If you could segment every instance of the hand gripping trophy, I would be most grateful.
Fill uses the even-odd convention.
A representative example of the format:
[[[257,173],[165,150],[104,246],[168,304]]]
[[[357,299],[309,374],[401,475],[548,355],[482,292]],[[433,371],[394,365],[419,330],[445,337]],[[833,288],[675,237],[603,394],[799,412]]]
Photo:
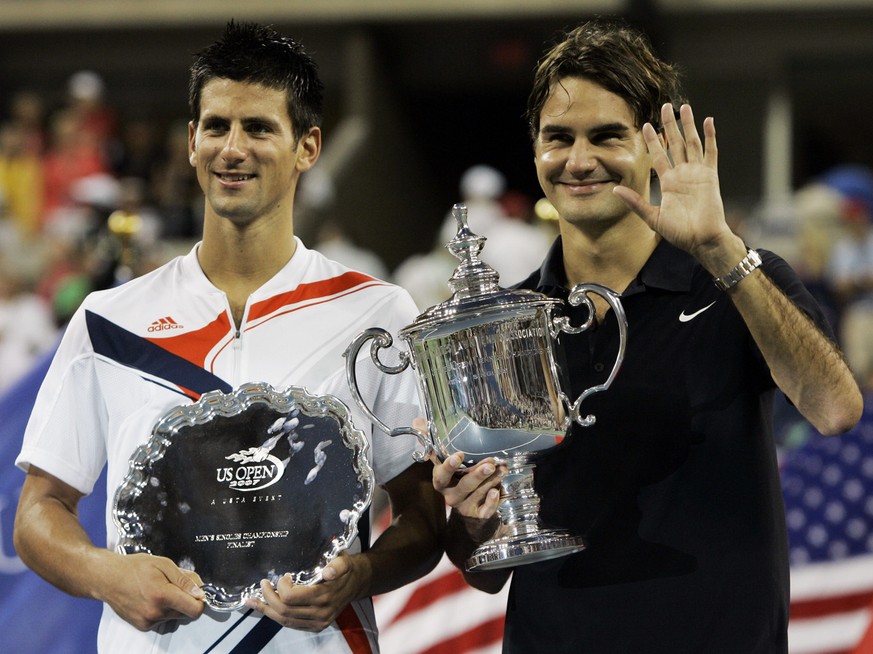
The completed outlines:
[[[396,366],[385,365],[379,358],[379,349],[390,347],[394,339],[384,328],[369,328],[355,338],[345,352],[347,378],[356,403],[377,426],[391,436],[410,434],[416,436],[425,448],[415,458],[423,459],[434,452],[440,461],[460,451],[467,466],[491,456],[509,468],[501,484],[500,527],[494,538],[480,546],[466,563],[467,569],[497,569],[567,555],[585,548],[582,537],[543,525],[539,517],[539,498],[534,489],[533,476],[537,455],[558,445],[566,437],[573,421],[584,427],[594,424],[595,416],[580,413],[581,404],[589,395],[609,389],[621,366],[627,341],[627,320],[617,292],[597,284],[578,284],[569,294],[568,301],[572,306],[586,305],[588,320],[579,327],[570,326],[568,317],[555,315],[562,302],[530,290],[509,290],[498,287],[498,273],[478,257],[486,239],[470,231],[465,204],[455,204],[452,211],[458,225],[457,234],[446,246],[460,262],[448,283],[453,295],[445,302],[428,309],[398,333],[408,346]],[[602,384],[586,389],[573,402],[561,391],[555,353],[559,333],[582,333],[595,323],[596,315],[589,293],[601,296],[615,313],[620,332],[619,351],[609,376]],[[361,395],[356,380],[356,362],[360,349],[371,339],[370,359],[385,374],[398,374],[411,365],[416,374],[427,414],[428,434],[411,427],[390,428],[371,412]]]

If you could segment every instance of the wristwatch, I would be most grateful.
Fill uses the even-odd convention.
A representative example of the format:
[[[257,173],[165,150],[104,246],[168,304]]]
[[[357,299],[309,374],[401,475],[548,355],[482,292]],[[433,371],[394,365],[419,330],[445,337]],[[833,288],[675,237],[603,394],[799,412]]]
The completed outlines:
[[[714,278],[713,281],[718,289],[723,291],[727,291],[735,286],[743,279],[762,264],[762,259],[756,250],[752,249],[748,249],[747,254],[736,267],[723,276]]]

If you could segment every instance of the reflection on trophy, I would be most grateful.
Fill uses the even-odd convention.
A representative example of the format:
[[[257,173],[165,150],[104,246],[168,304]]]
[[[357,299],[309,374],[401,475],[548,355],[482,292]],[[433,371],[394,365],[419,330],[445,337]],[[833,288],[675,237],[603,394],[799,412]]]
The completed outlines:
[[[588,396],[608,389],[622,365],[627,339],[627,321],[618,294],[598,284],[580,284],[573,288],[567,301],[573,306],[586,305],[589,319],[580,326],[571,326],[567,317],[555,315],[563,302],[532,291],[500,289],[497,272],[478,257],[486,239],[471,232],[467,224],[466,207],[456,203],[452,212],[458,224],[457,234],[446,246],[460,262],[448,283],[453,293],[450,299],[425,311],[398,334],[408,347],[397,366],[386,366],[379,358],[379,351],[392,345],[392,335],[380,328],[371,328],[358,335],[345,352],[348,381],[355,401],[373,422],[390,435],[410,434],[417,437],[425,449],[415,455],[421,459],[434,452],[441,461],[457,452],[463,453],[465,467],[491,456],[509,469],[501,484],[500,527],[494,538],[480,546],[466,564],[469,570],[509,567],[567,555],[585,548],[582,537],[545,526],[539,518],[539,500],[533,481],[536,456],[562,442],[574,422],[584,427],[594,424],[595,416],[581,414],[581,404]],[[561,390],[555,356],[559,333],[580,333],[593,326],[596,316],[590,293],[601,296],[615,313],[620,332],[619,350],[610,374],[602,384],[587,389],[572,401]],[[390,428],[372,413],[360,393],[356,379],[356,359],[365,342],[371,341],[370,359],[383,373],[398,374],[411,365],[416,374],[427,414],[428,434],[411,427]]]

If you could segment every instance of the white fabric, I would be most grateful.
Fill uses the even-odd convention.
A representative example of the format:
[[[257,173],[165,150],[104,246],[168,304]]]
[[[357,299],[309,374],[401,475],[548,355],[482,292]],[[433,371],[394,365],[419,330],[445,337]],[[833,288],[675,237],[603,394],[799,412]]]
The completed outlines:
[[[90,312],[216,375],[234,388],[245,382],[266,382],[277,388],[304,386],[310,393],[335,395],[349,407],[354,424],[371,438],[370,452],[378,484],[383,484],[410,466],[416,441],[411,437],[390,438],[371,426],[352,399],[345,376],[343,352],[356,335],[369,326],[381,326],[394,335],[415,318],[416,308],[408,293],[395,286],[351,271],[297,242],[296,253],[284,269],[249,298],[240,332],[235,331],[225,295],[211,284],[201,270],[194,249],[157,270],[117,288],[91,294],[73,317],[37,398],[17,465],[26,470],[30,464],[41,468],[86,494],[92,490],[106,462],[109,496],[106,514],[108,548],[114,548],[118,536],[111,517],[112,494],[126,476],[131,453],[148,439],[152,426],[173,407],[197,398],[169,377],[150,373],[95,352],[85,316]],[[139,632],[105,608],[99,636],[99,652],[204,652],[241,618],[241,613],[219,614],[210,612],[188,625],[177,624],[165,633]],[[392,376],[380,372],[370,360],[368,346],[358,356],[358,383],[376,415],[391,427],[411,424],[413,418],[422,414],[412,371]],[[317,635],[283,629],[261,652],[351,652],[336,625]],[[210,653],[226,652],[260,617],[251,615]],[[369,601],[355,607],[360,620],[368,625],[371,642],[376,630]],[[392,364],[392,355],[383,352],[382,360]]]

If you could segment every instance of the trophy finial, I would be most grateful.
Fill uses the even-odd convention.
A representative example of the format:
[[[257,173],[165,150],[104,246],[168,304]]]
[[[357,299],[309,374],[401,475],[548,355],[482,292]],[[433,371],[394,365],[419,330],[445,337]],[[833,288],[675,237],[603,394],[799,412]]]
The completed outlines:
[[[455,203],[452,208],[452,214],[458,226],[457,232],[454,238],[446,244],[446,248],[460,261],[448,283],[455,297],[468,297],[498,290],[499,273],[489,265],[480,259],[479,255],[483,249],[486,237],[475,234],[469,227],[467,215],[467,206],[463,203]]]
[[[463,203],[455,203],[452,208],[452,214],[457,224],[459,233],[465,230],[469,231],[469,227],[467,219],[467,206]]]

